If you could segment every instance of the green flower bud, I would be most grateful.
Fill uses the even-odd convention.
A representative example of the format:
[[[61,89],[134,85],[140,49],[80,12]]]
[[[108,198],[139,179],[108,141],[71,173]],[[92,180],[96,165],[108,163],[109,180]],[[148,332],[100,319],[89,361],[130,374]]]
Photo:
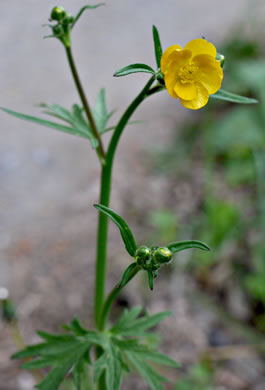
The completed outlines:
[[[151,259],[152,253],[151,249],[145,246],[140,246],[136,251],[135,257],[138,265],[143,266]]]
[[[53,8],[51,12],[50,17],[53,20],[58,21],[62,21],[64,18],[66,14],[66,12],[64,8],[60,6],[57,6]]]
[[[58,24],[59,25],[57,25],[53,27],[53,31],[54,35],[58,37],[63,35],[64,34],[64,30],[62,26]]]
[[[159,248],[155,250],[153,254],[153,258],[157,263],[162,264],[169,263],[172,258],[172,252],[166,247],[159,247]]]
[[[67,13],[63,21],[63,23],[69,25],[73,23],[75,19],[73,15],[69,13]]]
[[[216,58],[216,60],[220,62],[221,67],[223,68],[223,67],[225,63],[225,59],[224,55],[223,55],[219,53],[217,53]]]

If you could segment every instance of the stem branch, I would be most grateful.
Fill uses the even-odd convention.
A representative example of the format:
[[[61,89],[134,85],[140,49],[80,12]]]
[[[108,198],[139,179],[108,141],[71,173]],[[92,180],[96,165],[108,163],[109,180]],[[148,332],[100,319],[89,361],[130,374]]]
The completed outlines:
[[[71,49],[71,47],[66,47],[66,52],[69,64],[75,84],[77,89],[84,109],[89,123],[91,127],[92,132],[94,136],[97,140],[98,141],[98,145],[96,149],[98,155],[101,163],[103,166],[105,163],[105,154],[103,146],[100,135],[99,133],[91,111],[84,91],[76,68]]]
[[[101,179],[100,196],[99,203],[105,206],[109,207],[111,189],[112,169],[114,158],[117,146],[122,133],[131,116],[140,104],[146,97],[147,93],[154,81],[154,75],[147,83],[143,89],[128,107],[122,116],[113,133],[106,156],[106,163],[102,166]],[[106,267],[107,246],[108,224],[108,217],[103,213],[99,213],[98,220],[97,250],[96,263],[96,277],[94,299],[94,312],[95,324],[99,329],[101,320],[100,319],[103,307],[105,293]]]

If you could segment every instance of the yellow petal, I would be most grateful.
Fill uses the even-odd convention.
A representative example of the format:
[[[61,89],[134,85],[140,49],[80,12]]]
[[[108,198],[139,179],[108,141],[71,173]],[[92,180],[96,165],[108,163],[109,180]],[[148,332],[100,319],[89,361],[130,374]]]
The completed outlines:
[[[185,107],[191,109],[196,110],[201,108],[207,104],[209,97],[209,95],[207,89],[202,85],[198,83],[196,85],[197,93],[197,97],[191,100],[185,100],[181,98],[180,99],[181,104]]]
[[[178,45],[173,45],[169,47],[168,47],[163,54],[161,58],[160,66],[161,68],[162,73],[164,73],[168,62],[168,58],[172,52],[178,50],[176,51],[182,50],[182,47]]]
[[[198,94],[197,89],[195,84],[191,83],[183,83],[180,81],[179,81],[175,84],[174,89],[175,93],[181,98],[185,100],[192,100],[196,98]]]
[[[209,94],[212,94],[216,92],[220,89],[223,77],[223,71],[221,67],[220,62],[216,60],[211,55],[201,54],[203,55],[198,55],[193,58],[193,62],[197,65],[199,69],[198,74],[198,81],[207,89]]]
[[[170,55],[168,59],[168,63],[165,70],[165,76],[164,78],[166,87],[169,93],[173,98],[177,98],[178,97],[175,92],[174,88],[176,84],[179,79],[179,68],[188,63],[189,63],[192,54],[190,51],[186,50],[182,50],[180,51],[173,51]]]
[[[183,48],[185,49],[193,51],[192,52],[193,57],[200,54],[207,54],[213,56],[215,59],[216,55],[216,50],[215,46],[206,40],[204,39],[195,39],[186,44],[187,45]]]

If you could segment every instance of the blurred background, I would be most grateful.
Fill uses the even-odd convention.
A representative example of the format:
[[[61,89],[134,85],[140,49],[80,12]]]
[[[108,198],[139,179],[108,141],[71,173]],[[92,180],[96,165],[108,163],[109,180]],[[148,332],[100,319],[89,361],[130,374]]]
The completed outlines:
[[[106,0],[106,6],[85,13],[73,32],[73,52],[92,108],[100,88],[105,87],[108,108],[117,110],[112,119],[113,125],[149,77],[139,74],[117,79],[112,77],[115,70],[132,63],[141,62],[154,66],[152,24],[157,26],[164,49],[173,44],[185,45],[189,40],[203,36],[214,44],[226,57],[224,89],[258,99],[260,103],[254,106],[235,105],[213,101],[198,112],[187,110],[165,92],[152,97],[143,104],[132,118],[143,122],[128,127],[122,138],[115,162],[111,206],[127,219],[140,243],[150,245],[191,238],[203,240],[212,248],[211,252],[186,251],[176,255],[173,264],[163,268],[156,282],[154,291],[150,293],[144,275],[140,275],[125,290],[113,311],[114,320],[124,307],[140,304],[153,313],[160,310],[172,310],[173,315],[160,326],[161,349],[182,363],[181,369],[170,374],[176,390],[249,390],[263,390],[265,381],[264,347],[265,313],[265,61],[264,31],[265,5],[263,0],[238,0],[230,1],[204,0],[183,2],[150,0],[140,1]],[[88,327],[92,325],[94,266],[97,212],[92,206],[98,199],[100,165],[89,144],[83,140],[16,119],[1,112],[0,152],[0,286],[7,288],[16,305],[22,333],[27,343],[37,342],[36,329],[58,331],[62,322],[68,322],[77,314]],[[87,2],[78,0],[66,0],[59,4],[42,0],[37,1],[2,0],[0,31],[0,64],[1,106],[38,116],[40,103],[58,103],[70,109],[71,105],[79,102],[69,70],[62,45],[54,39],[42,40],[50,32],[44,25],[53,6],[61,5],[74,14]],[[9,327],[0,319],[0,390],[33,390],[34,381],[30,374],[19,369],[19,363],[8,360],[10,355],[16,350]],[[129,260],[115,226],[111,225],[109,239],[109,259],[108,290],[119,279]],[[124,382],[123,389],[148,389],[137,377],[130,377]]]

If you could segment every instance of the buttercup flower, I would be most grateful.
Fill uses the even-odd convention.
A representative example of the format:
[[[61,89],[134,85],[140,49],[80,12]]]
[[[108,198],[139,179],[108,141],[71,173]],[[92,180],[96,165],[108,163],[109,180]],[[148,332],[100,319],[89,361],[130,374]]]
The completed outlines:
[[[166,87],[170,95],[174,98],[179,98],[182,105],[187,108],[196,110],[206,105],[210,94],[213,94],[220,89],[223,77],[223,71],[221,67],[220,61],[216,60],[216,49],[214,45],[204,39],[195,39],[186,44],[183,50],[179,45],[170,46],[163,54],[161,60],[161,71],[164,75],[164,79]]]

